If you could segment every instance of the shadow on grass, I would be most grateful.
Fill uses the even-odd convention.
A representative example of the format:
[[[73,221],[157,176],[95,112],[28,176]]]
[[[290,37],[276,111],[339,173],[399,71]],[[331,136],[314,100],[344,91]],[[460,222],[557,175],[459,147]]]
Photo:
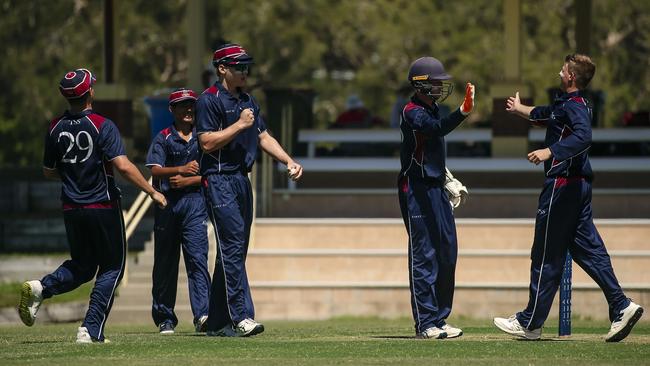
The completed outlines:
[[[194,337],[213,338],[229,338],[229,337],[209,337],[205,334],[207,333],[180,333],[176,335],[178,336],[185,337]]]
[[[28,340],[20,342],[18,343],[22,344],[60,344],[61,342],[61,340]]]

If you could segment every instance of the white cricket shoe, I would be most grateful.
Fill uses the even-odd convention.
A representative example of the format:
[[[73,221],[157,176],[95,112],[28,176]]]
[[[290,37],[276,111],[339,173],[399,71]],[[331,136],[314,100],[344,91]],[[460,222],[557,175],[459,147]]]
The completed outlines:
[[[618,342],[627,337],[636,323],[641,317],[644,311],[642,307],[634,302],[630,302],[630,304],[624,309],[620,313],[616,320],[612,324],[610,330],[606,336],[605,341],[608,342]]]
[[[448,324],[445,324],[444,326],[439,329],[441,329],[448,334],[446,338],[455,338],[463,335],[463,333],[462,329],[454,327]]]
[[[237,334],[237,336],[242,337],[247,337],[255,335],[264,332],[264,326],[260,323],[259,323],[252,319],[246,318],[237,324],[237,325],[234,329]]]
[[[22,284],[20,301],[18,309],[19,311],[19,315],[23,323],[28,326],[33,326],[36,316],[36,315],[43,300],[42,293],[43,288],[41,282],[38,280],[26,281]]]
[[[442,329],[434,326],[434,327],[427,328],[426,330],[416,335],[416,338],[421,339],[443,339],[447,337],[447,333]]]
[[[92,337],[90,335],[86,327],[78,327],[77,337],[76,339],[76,343],[81,344],[86,344],[93,343]]]
[[[96,344],[111,343],[109,339],[104,339],[104,341],[99,341],[92,338],[89,333],[86,327],[78,327],[77,337],[76,342],[78,344]]]
[[[500,318],[498,317],[494,318],[494,324],[501,330],[509,334],[529,340],[537,340],[541,338],[542,328],[535,329],[533,330],[529,330],[523,327],[516,318],[516,315],[514,315],[509,318]]]

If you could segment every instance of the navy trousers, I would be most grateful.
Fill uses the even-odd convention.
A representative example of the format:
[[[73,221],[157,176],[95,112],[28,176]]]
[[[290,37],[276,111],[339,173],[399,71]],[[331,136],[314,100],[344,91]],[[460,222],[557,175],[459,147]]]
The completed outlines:
[[[253,217],[253,196],[250,182],[247,176],[241,173],[207,175],[203,180],[203,187],[208,208],[208,214],[213,224],[217,240],[217,254],[210,294],[209,312],[207,330],[216,331],[228,325],[234,325],[247,318],[255,319],[254,308],[247,276],[245,263],[249,244],[250,233]]]
[[[64,219],[70,250],[71,259],[66,261],[52,273],[45,276],[41,281],[43,288],[43,297],[47,298],[70,291],[91,280],[96,276],[96,280],[90,296],[89,307],[82,325],[87,328],[91,337],[100,341],[104,341],[104,328],[113,303],[115,291],[121,280],[124,272],[126,251],[126,241],[122,214],[119,202],[115,202],[112,208],[77,208],[64,210]]]
[[[540,328],[544,323],[549,313],[555,295],[559,287],[568,249],[573,259],[601,288],[608,302],[610,320],[613,321],[618,313],[629,305],[630,301],[624,294],[615,276],[607,250],[593,222],[592,205],[592,187],[590,182],[580,177],[574,178],[547,178],[540,194],[535,226],[535,235],[531,253],[531,272],[528,305],[524,311],[517,313],[517,320],[526,328],[532,330]]]
[[[444,326],[451,312],[455,285],[455,271],[457,259],[457,238],[454,218],[450,203],[444,189],[440,184],[409,177],[402,177],[398,185],[398,192],[401,211],[409,238],[408,260],[412,311],[417,334],[433,326],[440,327]]]
[[[210,282],[207,263],[208,248],[207,225],[208,218],[204,199],[200,192],[186,194],[177,198],[169,196],[168,205],[164,210],[156,205],[154,238],[155,242],[154,253],[154,263],[152,275],[152,317],[156,325],[166,322],[170,322],[176,326],[178,322],[174,309],[176,300],[180,252],[182,247],[185,265],[187,273],[190,302],[195,323],[200,317],[208,314],[208,309]]]

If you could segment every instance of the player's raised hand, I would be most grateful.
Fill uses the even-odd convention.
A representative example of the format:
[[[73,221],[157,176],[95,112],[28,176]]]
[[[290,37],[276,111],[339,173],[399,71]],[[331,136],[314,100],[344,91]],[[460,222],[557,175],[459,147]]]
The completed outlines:
[[[514,97],[509,97],[507,101],[506,102],[506,111],[507,111],[511,113],[516,113],[520,107],[521,105],[519,94],[517,91]]]
[[[289,176],[293,181],[297,181],[302,175],[303,171],[303,169],[301,165],[293,161],[288,163],[287,167]]]
[[[467,115],[468,114],[472,111],[474,107],[475,91],[475,86],[472,84],[468,82],[466,85],[465,94],[463,102],[460,108],[460,110],[463,115]]]
[[[167,205],[167,201],[164,195],[159,192],[154,190],[153,192],[149,194],[150,198],[161,208],[165,208]]]
[[[248,108],[241,111],[238,123],[245,129],[249,128],[253,125],[254,119],[254,115],[253,110],[254,109]]]
[[[184,176],[188,176],[197,175],[199,172],[199,165],[196,160],[193,160],[184,165],[179,167],[179,174]]]

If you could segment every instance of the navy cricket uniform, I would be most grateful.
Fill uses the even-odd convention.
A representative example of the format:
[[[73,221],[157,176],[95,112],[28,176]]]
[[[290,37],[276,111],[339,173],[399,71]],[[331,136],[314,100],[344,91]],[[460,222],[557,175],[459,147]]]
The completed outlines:
[[[191,308],[195,324],[200,317],[208,314],[208,308],[210,280],[207,264],[208,240],[206,227],[208,218],[204,199],[200,186],[192,186],[176,189],[171,187],[168,178],[154,180],[154,187],[166,197],[168,204],[165,208],[155,207],[154,246],[154,263],[152,275],[152,317],[157,326],[164,322],[170,322],[176,327],[178,320],[174,311],[176,299],[180,250],[182,246],[187,275]],[[150,167],[155,166],[168,167],[181,166],[198,159],[198,144],[195,132],[189,141],[185,141],[179,134],[174,125],[164,129],[154,138],[148,153],[146,165]]]
[[[115,291],[122,278],[125,265],[126,243],[120,200],[120,192],[114,181],[111,161],[126,153],[115,123],[89,110],[76,114],[66,112],[63,116],[52,121],[46,138],[43,162],[44,168],[58,171],[62,181],[62,192],[63,212],[71,259],[66,261],[51,274],[47,275],[41,280],[44,298],[70,291],[97,276],[90,298],[89,307],[83,324],[93,339],[104,341],[104,327],[113,302]]]
[[[253,198],[251,185],[247,175],[251,170],[258,154],[258,145],[259,135],[266,131],[266,126],[260,115],[260,108],[253,97],[241,92],[239,100],[228,92],[218,81],[200,96],[196,104],[198,134],[224,129],[236,122],[244,109],[252,108],[255,119],[253,126],[241,132],[223,148],[209,153],[201,152],[200,167],[208,212],[214,226],[217,239],[217,256],[211,291],[208,330],[216,331],[228,325],[237,324],[247,318],[254,319],[254,309],[245,266],[253,217]]]
[[[457,110],[445,117],[440,118],[438,105],[428,106],[414,97],[403,109],[400,127],[402,136],[401,151],[401,169],[398,185],[398,193],[401,211],[409,238],[409,267],[411,298],[411,303],[416,332],[420,333],[433,326],[442,327],[451,311],[455,284],[455,270],[457,258],[457,241],[455,223],[450,202],[444,189],[446,152],[444,138],[466,118]]]
[[[591,110],[579,92],[571,92],[556,99],[552,105],[536,107],[530,112],[530,120],[537,125],[546,126],[545,146],[552,151],[553,157],[544,163],[546,177],[539,200],[535,226],[535,235],[531,253],[531,279],[528,305],[524,311],[517,313],[517,319],[521,325],[530,330],[538,329],[543,325],[548,315],[555,295],[559,287],[568,249],[573,259],[602,289],[609,304],[610,321],[614,321],[615,316],[629,304],[630,300],[626,298],[615,276],[607,250],[593,222],[592,205],[592,181],[593,175],[587,152],[591,144]]]

